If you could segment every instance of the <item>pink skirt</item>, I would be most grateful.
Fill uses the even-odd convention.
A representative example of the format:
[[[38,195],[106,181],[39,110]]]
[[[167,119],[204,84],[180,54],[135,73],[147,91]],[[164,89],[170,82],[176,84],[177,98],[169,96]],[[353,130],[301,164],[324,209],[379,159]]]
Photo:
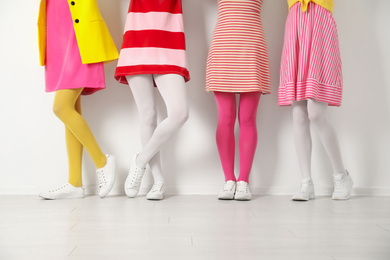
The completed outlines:
[[[327,103],[332,106],[341,106],[343,84],[342,75],[342,67],[339,48],[339,43],[336,25],[332,13],[326,9],[310,1],[307,11],[303,12],[299,2],[290,9],[286,24],[284,43],[281,65],[280,83],[278,95],[278,105],[283,106],[290,105],[295,101],[314,99],[318,101]]]
[[[72,18],[67,0],[47,0],[47,36],[46,59],[45,73],[46,87],[46,92],[51,92],[64,89],[71,89],[84,88],[82,95],[91,94],[97,91],[105,88],[104,63],[82,64],[81,58],[74,30]]]

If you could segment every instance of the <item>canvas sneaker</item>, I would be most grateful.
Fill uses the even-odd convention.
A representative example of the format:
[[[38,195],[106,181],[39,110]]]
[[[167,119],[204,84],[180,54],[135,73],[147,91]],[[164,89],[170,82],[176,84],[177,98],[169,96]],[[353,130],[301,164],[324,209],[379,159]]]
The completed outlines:
[[[351,177],[347,171],[347,175],[343,174],[335,174],[333,175],[334,185],[334,191],[332,197],[333,200],[347,200],[351,197],[351,193],[353,185],[353,181]]]
[[[126,195],[131,198],[134,198],[138,194],[142,179],[144,174],[146,170],[146,168],[139,168],[136,164],[136,159],[138,155],[138,153],[133,157],[129,173],[126,179],[124,187]]]
[[[164,197],[165,191],[165,187],[164,183],[157,183],[155,184],[154,184],[149,192],[147,193],[146,198],[149,200],[162,200]]]
[[[39,195],[41,198],[50,200],[63,199],[71,199],[84,198],[85,196],[85,190],[83,186],[79,187],[76,187],[70,184],[71,183],[66,183],[66,184],[60,187],[45,192],[41,192]]]
[[[293,195],[292,200],[297,201],[308,201],[311,199],[315,199],[314,185],[312,180],[308,178],[307,179],[303,179],[301,185],[300,189],[297,193]]]
[[[223,186],[223,190],[218,194],[218,199],[223,200],[232,200],[234,199],[234,195],[236,190],[236,182],[231,180],[230,180],[226,182],[225,182]]]
[[[108,195],[108,194],[111,190],[114,184],[115,178],[115,156],[106,154],[107,162],[105,166],[96,170],[97,178],[98,176],[99,188],[99,195],[102,199],[103,198]]]
[[[247,182],[243,181],[238,181],[236,187],[236,191],[234,197],[235,200],[246,201],[244,200],[249,200],[252,198],[252,194],[250,192],[249,185]]]

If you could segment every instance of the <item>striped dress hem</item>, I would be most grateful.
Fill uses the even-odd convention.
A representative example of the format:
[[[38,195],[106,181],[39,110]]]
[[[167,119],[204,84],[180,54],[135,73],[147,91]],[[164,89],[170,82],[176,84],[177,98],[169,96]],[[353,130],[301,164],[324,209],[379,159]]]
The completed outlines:
[[[331,106],[341,106],[343,88],[342,69],[337,29],[332,13],[328,10],[310,1],[307,11],[303,12],[300,3],[295,4],[290,10],[286,23],[285,37],[282,57],[280,77],[280,82],[278,94],[278,103],[281,107],[290,105],[295,101],[314,99],[318,101],[326,103]]]
[[[118,67],[115,74],[115,77],[119,83],[126,84],[128,84],[126,77],[126,76],[130,76],[144,74],[155,74],[159,75],[168,74],[177,74],[183,77],[186,83],[190,80],[189,72],[187,69],[177,66],[172,66],[166,65],[164,70],[160,67],[162,66],[149,65],[151,66],[144,65],[140,65],[138,66],[132,66],[131,68],[125,67]]]
[[[142,74],[177,74],[183,76],[185,82],[189,81],[190,77],[187,64],[185,38],[181,0],[161,0],[157,1],[135,0],[131,0],[125,26],[123,38],[123,42],[115,74],[115,77],[120,83],[127,84],[126,76]]]
[[[314,99],[320,102],[328,103],[328,105],[333,106],[341,106],[340,101],[342,97],[339,86],[326,84],[319,82],[315,79],[310,78],[303,82],[289,82],[284,84],[278,94],[278,106],[288,106],[292,105],[296,101],[301,101],[305,100]],[[296,92],[291,90],[296,89]]]

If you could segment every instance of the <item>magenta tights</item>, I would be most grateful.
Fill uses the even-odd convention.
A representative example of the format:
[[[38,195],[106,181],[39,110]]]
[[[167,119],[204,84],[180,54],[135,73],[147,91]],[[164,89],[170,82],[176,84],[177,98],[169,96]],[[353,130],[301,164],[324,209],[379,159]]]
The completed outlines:
[[[236,181],[234,172],[235,142],[234,130],[236,118],[236,93],[218,92],[214,92],[218,108],[218,113],[219,117],[216,136],[216,140],[221,161],[223,170],[225,175],[225,181],[231,180]],[[240,129],[239,145],[240,159],[240,172],[238,181],[244,181],[248,183],[249,176],[251,169],[257,144],[257,130],[256,121],[257,109],[261,93],[262,92],[249,92],[240,94],[238,117]]]

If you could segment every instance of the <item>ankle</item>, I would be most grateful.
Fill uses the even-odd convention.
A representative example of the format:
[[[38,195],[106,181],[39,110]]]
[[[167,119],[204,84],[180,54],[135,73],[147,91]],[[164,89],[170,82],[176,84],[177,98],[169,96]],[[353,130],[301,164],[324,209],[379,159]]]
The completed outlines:
[[[107,163],[107,158],[105,154],[104,153],[100,159],[99,157],[99,160],[95,162],[96,168],[99,169],[104,167]]]
[[[309,183],[313,182],[312,178],[310,177],[306,178],[304,178],[300,181],[303,183]]]
[[[73,182],[69,181],[68,183],[73,186],[77,188],[82,187],[82,185],[83,187],[82,182]]]
[[[348,177],[348,173],[345,169],[344,173],[343,171],[338,172],[334,172],[333,175],[335,178],[337,175],[337,178],[344,179],[347,175]]]
[[[136,158],[135,161],[136,166],[139,168],[144,169],[146,167],[147,163],[147,162],[145,163],[142,159],[142,157],[140,153],[139,153]]]

